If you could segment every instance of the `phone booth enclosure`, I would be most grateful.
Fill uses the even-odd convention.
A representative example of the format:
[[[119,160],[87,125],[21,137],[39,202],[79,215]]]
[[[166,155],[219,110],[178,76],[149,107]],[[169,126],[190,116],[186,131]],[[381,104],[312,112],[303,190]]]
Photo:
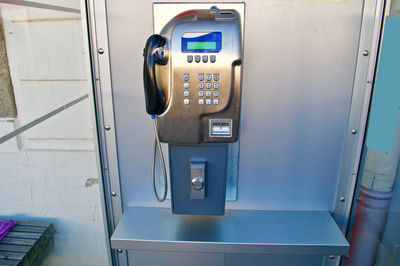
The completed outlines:
[[[107,1],[107,17],[114,110],[122,202],[123,208],[136,207],[170,207],[170,200],[161,204],[154,199],[151,181],[151,164],[153,140],[151,121],[145,111],[142,83],[142,49],[147,37],[160,30],[171,18],[182,11],[215,5],[221,8],[232,8],[240,11],[243,19],[243,74],[242,85],[239,164],[237,186],[237,200],[226,202],[226,210],[241,210],[333,212],[347,130],[359,44],[363,7],[363,1],[274,1],[250,0],[245,3],[175,3],[144,1],[136,2],[126,1],[122,4],[114,1]],[[328,255],[297,254],[289,255],[270,254],[258,255],[185,252],[128,250],[129,263],[136,261],[154,265],[163,261],[168,265],[186,261],[188,265],[219,265],[224,261],[230,265],[257,265],[268,260],[273,264],[300,265],[329,264]]]

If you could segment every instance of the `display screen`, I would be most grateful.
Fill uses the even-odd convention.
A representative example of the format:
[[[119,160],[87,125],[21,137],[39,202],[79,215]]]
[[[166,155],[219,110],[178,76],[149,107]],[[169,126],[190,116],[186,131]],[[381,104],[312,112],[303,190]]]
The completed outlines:
[[[189,50],[196,49],[216,49],[216,42],[187,42],[187,49],[191,49]]]
[[[217,53],[221,51],[222,45],[222,32],[187,32],[182,35],[181,41],[181,51],[185,53]]]

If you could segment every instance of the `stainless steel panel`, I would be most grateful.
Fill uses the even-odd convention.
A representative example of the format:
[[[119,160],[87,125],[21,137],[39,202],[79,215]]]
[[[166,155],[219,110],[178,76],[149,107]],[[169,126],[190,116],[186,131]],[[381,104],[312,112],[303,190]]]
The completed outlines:
[[[227,207],[234,209],[332,210],[349,114],[359,37],[363,2],[359,0],[338,2],[258,0],[246,1],[246,12],[244,48],[241,135],[238,201],[227,203]],[[150,120],[145,113],[142,83],[142,49],[147,38],[152,32],[152,1],[134,1],[107,1],[110,54],[113,88],[113,94],[123,205],[150,206],[169,206],[169,201],[161,204],[154,199],[151,189],[151,149],[153,139]]]
[[[360,41],[357,57],[357,65],[355,75],[354,86],[348,126],[346,134],[345,146],[342,157],[342,161],[334,206],[334,217],[339,226],[344,233],[346,232],[351,208],[357,174],[359,166],[367,118],[369,107],[376,62],[378,51],[385,1],[381,0],[366,0],[364,4]]]
[[[227,253],[260,254],[342,255],[347,253],[349,245],[331,216],[328,212],[273,211],[254,211],[234,210],[226,211],[225,216],[203,216],[173,215],[169,208],[145,208],[127,207],[111,239],[112,248],[130,249],[154,251],[196,252]]]
[[[228,254],[206,253],[171,252],[152,251],[129,250],[129,265],[138,266],[178,266],[182,265],[189,266],[224,266],[222,265],[231,266],[310,266],[333,265],[325,263],[326,257],[315,255],[316,256],[286,255],[259,255],[251,254],[247,255],[243,254]],[[333,260],[328,258],[328,262]]]
[[[201,266],[220,266],[224,265],[224,254],[210,253],[194,253],[172,252],[148,251],[134,250],[130,250],[128,254],[129,265],[136,266]]]

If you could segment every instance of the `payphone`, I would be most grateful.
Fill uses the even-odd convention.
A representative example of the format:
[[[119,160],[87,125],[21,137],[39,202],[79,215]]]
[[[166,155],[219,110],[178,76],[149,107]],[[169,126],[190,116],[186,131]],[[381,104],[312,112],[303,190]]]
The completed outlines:
[[[144,64],[143,73],[146,107],[146,111],[153,117],[156,141],[163,167],[163,174],[165,183],[167,174],[160,143],[168,143],[172,213],[180,214],[224,215],[228,152],[228,143],[238,141],[240,113],[242,58],[242,34],[239,14],[236,10],[228,9],[221,10],[214,6],[207,10],[189,10],[176,16],[168,22],[160,33],[149,36],[144,51]],[[162,201],[166,198],[167,186],[165,185],[164,195],[160,198],[155,190],[157,198]]]

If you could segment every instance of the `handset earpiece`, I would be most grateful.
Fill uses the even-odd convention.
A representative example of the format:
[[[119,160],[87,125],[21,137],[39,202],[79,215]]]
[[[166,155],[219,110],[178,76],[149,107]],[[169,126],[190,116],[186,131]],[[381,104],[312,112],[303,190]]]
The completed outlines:
[[[161,47],[165,45],[166,41],[165,38],[158,34],[154,34],[148,38],[145,46],[144,53],[144,58],[143,77],[145,97],[146,107],[146,112],[151,115],[157,115],[161,113],[165,107],[165,97],[162,92],[157,86],[155,74],[155,64],[165,65],[167,62],[167,58],[163,54]]]

